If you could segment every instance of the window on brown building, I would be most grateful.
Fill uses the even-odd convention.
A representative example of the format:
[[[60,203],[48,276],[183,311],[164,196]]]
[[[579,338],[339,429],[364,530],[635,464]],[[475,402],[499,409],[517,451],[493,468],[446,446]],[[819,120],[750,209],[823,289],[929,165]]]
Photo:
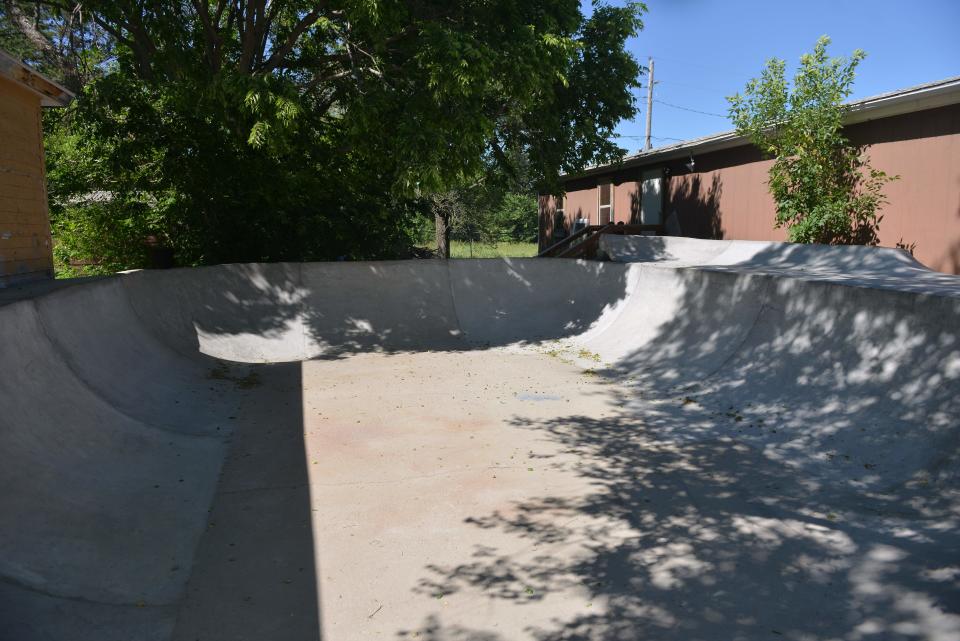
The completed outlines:
[[[598,224],[603,225],[607,224],[613,221],[613,192],[612,183],[603,183],[598,186],[599,194],[599,219]]]
[[[564,238],[567,234],[566,228],[565,205],[565,196],[561,195],[556,197],[555,201],[556,203],[553,227],[553,238]]]

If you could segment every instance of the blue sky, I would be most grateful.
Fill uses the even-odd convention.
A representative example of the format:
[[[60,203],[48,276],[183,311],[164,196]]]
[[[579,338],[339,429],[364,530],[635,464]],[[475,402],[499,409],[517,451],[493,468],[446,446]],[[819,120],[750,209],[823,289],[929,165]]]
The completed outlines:
[[[644,31],[627,45],[644,65],[651,54],[655,61],[655,99],[681,107],[725,116],[728,107],[724,97],[740,90],[748,79],[759,74],[767,57],[778,57],[787,60],[789,76],[802,53],[810,51],[820,35],[827,34],[834,40],[829,50],[832,55],[848,55],[858,47],[869,54],[860,64],[852,98],[860,98],[960,74],[960,0],[648,0]],[[700,114],[654,102],[652,135],[654,146],[731,129],[727,118]],[[622,123],[617,133],[638,138],[621,138],[618,142],[632,153],[642,147],[645,124],[646,78],[638,94],[641,109],[634,121]],[[590,0],[582,0],[585,13],[590,11]]]

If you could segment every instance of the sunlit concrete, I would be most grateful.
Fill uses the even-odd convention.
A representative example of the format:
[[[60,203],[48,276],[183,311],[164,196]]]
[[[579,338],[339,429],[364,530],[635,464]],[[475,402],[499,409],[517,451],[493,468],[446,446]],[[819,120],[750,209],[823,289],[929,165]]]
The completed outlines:
[[[136,273],[35,293],[0,307],[0,640],[428,639],[437,641],[671,639],[938,640],[960,639],[960,279],[929,272],[900,251],[613,237],[604,249],[616,262],[581,262],[551,259],[247,265]]]

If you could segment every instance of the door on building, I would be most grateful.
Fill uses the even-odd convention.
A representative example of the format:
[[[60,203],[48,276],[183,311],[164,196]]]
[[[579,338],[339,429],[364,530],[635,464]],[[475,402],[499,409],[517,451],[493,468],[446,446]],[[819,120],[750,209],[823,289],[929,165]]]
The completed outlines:
[[[562,239],[568,235],[568,226],[565,213],[565,195],[556,196],[556,204],[553,225],[553,238],[556,240]]]
[[[642,172],[641,179],[641,224],[659,225],[662,221],[662,171],[659,169]]]

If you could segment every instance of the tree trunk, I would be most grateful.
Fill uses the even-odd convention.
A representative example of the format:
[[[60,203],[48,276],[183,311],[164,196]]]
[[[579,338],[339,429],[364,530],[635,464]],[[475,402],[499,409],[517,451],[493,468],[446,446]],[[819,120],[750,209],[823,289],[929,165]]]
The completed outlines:
[[[450,234],[449,215],[436,210],[435,215],[436,239],[438,255],[444,259],[450,259]]]

